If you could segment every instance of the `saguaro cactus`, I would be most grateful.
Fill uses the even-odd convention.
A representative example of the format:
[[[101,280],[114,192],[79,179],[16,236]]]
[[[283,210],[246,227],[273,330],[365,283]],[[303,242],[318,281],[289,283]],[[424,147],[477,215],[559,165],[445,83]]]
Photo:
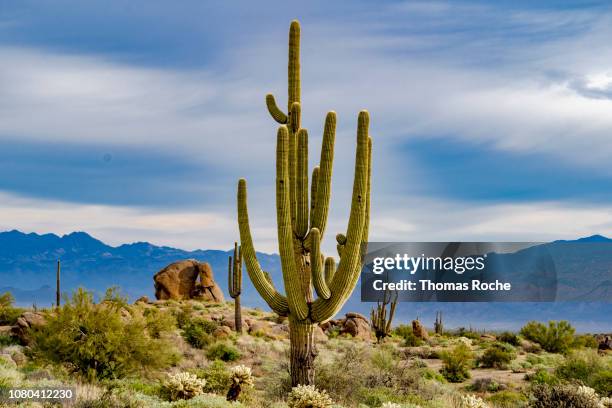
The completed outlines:
[[[443,328],[442,315],[442,311],[437,311],[436,314],[436,319],[434,325],[434,329],[436,334],[443,334]]]
[[[382,302],[377,302],[377,307],[371,310],[371,324],[378,342],[378,344],[391,334],[391,326],[398,300],[398,294],[396,291],[393,300],[390,291],[385,291]],[[388,316],[387,315],[387,306],[391,303]]]
[[[242,329],[241,308],[240,299],[242,283],[242,259],[241,248],[235,241],[234,255],[229,257],[228,268],[228,289],[230,296],[234,299],[235,313],[235,331],[242,334]]]
[[[367,243],[369,222],[371,163],[371,139],[368,134],[369,116],[368,111],[360,111],[358,118],[356,160],[350,216],[346,232],[338,235],[340,259],[336,269],[335,259],[322,255],[320,246],[327,221],[330,198],[336,119],[336,112],[328,112],[325,122],[320,162],[312,172],[309,203],[308,150],[308,131],[301,128],[300,81],[300,24],[296,21],[292,21],[289,35],[288,94],[287,114],[280,109],[271,93],[265,97],[270,115],[280,124],[277,134],[276,161],[276,200],[279,250],[286,295],[279,293],[268,274],[262,270],[257,260],[249,225],[247,202],[246,180],[241,179],[238,184],[238,218],[242,250],[249,276],[257,290],[267,303],[277,314],[288,317],[290,333],[290,366],[292,385],[309,385],[314,383],[314,361],[316,354],[314,339],[314,325],[331,319],[339,310],[353,291],[360,275],[362,243]],[[318,297],[314,298],[313,285]]]
[[[56,307],[59,308],[60,306],[61,295],[60,288],[60,275],[61,263],[59,259],[58,259],[57,263],[56,272]]]

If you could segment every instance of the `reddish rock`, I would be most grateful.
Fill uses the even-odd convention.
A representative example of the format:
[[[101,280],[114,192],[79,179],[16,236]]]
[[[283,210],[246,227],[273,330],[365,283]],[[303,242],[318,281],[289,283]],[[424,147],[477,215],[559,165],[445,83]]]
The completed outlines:
[[[220,287],[215,283],[212,269],[208,263],[203,263],[193,260],[183,260],[171,264],[166,267],[154,275],[155,291],[156,298],[161,300],[170,299],[178,300],[191,299],[197,299],[211,302],[220,303],[224,301],[224,297]]]
[[[428,338],[428,333],[426,329],[421,323],[419,320],[413,320],[412,322],[412,326],[413,332],[416,337],[425,340],[429,339]]]

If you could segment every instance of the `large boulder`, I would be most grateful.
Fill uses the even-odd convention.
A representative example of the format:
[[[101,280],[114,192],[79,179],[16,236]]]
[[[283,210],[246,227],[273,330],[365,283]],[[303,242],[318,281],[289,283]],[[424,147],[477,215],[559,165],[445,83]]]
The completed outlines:
[[[336,330],[341,334],[347,334],[353,337],[368,341],[372,340],[372,334],[370,325],[368,320],[364,315],[354,312],[346,313],[345,318],[332,320],[321,324],[320,327],[324,332],[328,334],[335,330]]]
[[[184,260],[170,264],[154,275],[155,295],[158,300],[175,299],[173,300],[196,299],[218,303],[224,302],[223,293],[220,288],[215,282],[212,269],[208,263],[201,263],[195,260]]]

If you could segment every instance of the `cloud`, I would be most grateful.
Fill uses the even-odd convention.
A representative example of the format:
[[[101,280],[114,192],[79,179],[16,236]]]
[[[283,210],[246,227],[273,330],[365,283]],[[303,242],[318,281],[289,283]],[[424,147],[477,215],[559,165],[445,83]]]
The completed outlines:
[[[564,174],[593,172],[595,180],[609,180],[612,149],[612,101],[608,96],[612,60],[609,39],[611,14],[609,9],[550,10],[445,2],[434,3],[395,3],[375,4],[364,3],[323,14],[314,7],[301,7],[298,13],[283,5],[282,16],[297,13],[302,20],[303,122],[311,134],[311,167],[318,155],[324,113],[334,108],[339,116],[330,231],[339,232],[346,228],[352,178],[356,114],[364,106],[371,111],[371,132],[374,139],[374,205],[373,234],[382,240],[430,237],[433,226],[439,235],[487,236],[506,226],[510,237],[519,221],[505,225],[503,219],[521,216],[531,221],[531,211],[544,217],[539,227],[563,235],[586,232],[590,228],[604,228],[605,200],[592,200],[593,183],[585,194],[574,188],[574,194],[527,197],[528,204],[501,190],[493,203],[447,191],[423,188],[435,181],[419,159],[412,161],[405,148],[415,141],[445,144],[450,140],[475,154],[490,153],[510,167],[537,156]],[[61,217],[43,211],[35,219],[62,232],[89,226],[117,241],[147,234],[183,246],[217,246],[235,240],[236,232],[212,230],[216,237],[196,240],[197,231],[171,234],[149,226],[143,217],[153,217],[169,227],[168,219],[189,220],[202,229],[207,223],[193,218],[198,213],[219,217],[221,223],[234,218],[235,180],[247,176],[252,217],[264,250],[274,250],[274,124],[265,110],[262,97],[271,90],[285,104],[286,32],[288,19],[250,24],[253,8],[234,16],[216,10],[205,17],[220,20],[202,33],[189,24],[201,24],[174,12],[164,20],[160,9],[150,10],[152,21],[162,21],[153,37],[162,39],[165,30],[183,25],[192,36],[175,36],[160,45],[155,58],[138,59],[138,52],[155,53],[155,45],[141,38],[124,49],[102,49],[94,34],[116,40],[130,30],[122,10],[111,16],[122,23],[116,34],[67,19],[66,24],[87,32],[90,43],[68,44],[65,36],[44,40],[2,42],[0,72],[0,139],[23,163],[39,157],[40,163],[22,167],[40,181],[28,184],[25,175],[0,177],[0,188],[31,200],[30,207],[63,200],[75,213],[60,226]],[[93,151],[98,156],[119,151],[131,155],[131,162],[111,173],[75,158],[78,154]],[[41,189],[39,184],[51,175],[72,182],[61,187],[73,189],[69,194]],[[95,183],[102,173],[120,181],[119,187]],[[39,145],[50,152],[37,156],[22,146]],[[177,43],[185,44],[181,52],[165,56],[164,50]],[[443,212],[470,219],[457,226]],[[196,63],[185,55],[200,52],[207,56]],[[163,58],[185,58],[185,63],[165,64]],[[204,51],[200,40],[213,47],[218,36],[220,47]],[[0,219],[10,228],[12,212],[6,212]],[[53,218],[54,225],[44,223],[43,214]],[[59,165],[65,151],[69,165]],[[550,204],[551,218],[543,210]],[[143,29],[138,19],[135,31]],[[23,30],[36,31],[34,24]],[[530,178],[527,170],[519,178]],[[93,171],[94,182],[87,186]]]

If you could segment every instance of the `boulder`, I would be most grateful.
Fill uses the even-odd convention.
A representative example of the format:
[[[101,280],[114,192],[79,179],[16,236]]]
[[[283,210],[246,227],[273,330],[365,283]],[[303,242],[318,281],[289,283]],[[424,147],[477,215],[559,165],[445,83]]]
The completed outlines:
[[[214,280],[213,271],[208,263],[201,263],[195,260],[184,260],[170,264],[154,275],[155,295],[157,300],[175,299],[173,300],[196,299],[217,303],[224,302],[223,292]]]
[[[231,335],[232,331],[232,329],[231,329],[227,326],[220,325],[214,330],[213,335],[214,337],[219,338],[225,338]]]
[[[33,327],[44,325],[46,322],[45,317],[40,313],[27,311],[17,318],[16,325],[12,327],[11,331],[13,335],[19,338],[20,342],[27,345],[29,342],[28,330]]]
[[[358,313],[351,312],[347,313],[345,319],[340,320],[340,334],[348,334],[356,338],[360,338],[364,340],[371,340],[372,338],[371,328],[368,319],[364,316]]]
[[[608,335],[602,335],[597,337],[598,345],[598,350],[603,351],[612,350],[612,336]]]
[[[144,303],[148,304],[151,303],[148,297],[146,296],[142,296],[136,300],[135,303]]]
[[[413,320],[412,323],[412,327],[415,337],[425,340],[429,339],[428,338],[428,333],[426,329],[421,323],[419,320]]]

